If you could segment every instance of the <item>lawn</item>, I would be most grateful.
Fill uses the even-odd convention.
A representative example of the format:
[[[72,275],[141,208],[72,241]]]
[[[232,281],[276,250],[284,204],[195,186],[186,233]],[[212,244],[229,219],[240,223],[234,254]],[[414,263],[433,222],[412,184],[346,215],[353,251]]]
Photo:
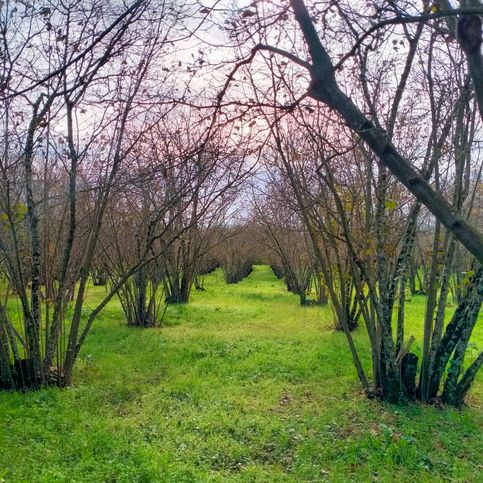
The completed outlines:
[[[299,307],[297,297],[287,292],[268,267],[257,266],[249,277],[236,285],[225,286],[220,270],[206,277],[206,291],[194,293],[189,306],[169,306],[162,329],[134,329],[126,327],[118,301],[112,302],[101,315],[84,346],[75,373],[74,386],[66,390],[50,389],[26,394],[0,393],[0,482],[175,482],[218,481],[248,482],[371,481],[483,481],[483,447],[482,428],[483,378],[481,373],[469,397],[469,406],[460,411],[416,404],[399,407],[365,399],[361,391],[343,334],[332,331],[332,316],[330,307]],[[407,305],[409,322],[405,333],[421,339],[425,297],[416,296]],[[473,338],[472,352],[476,354],[483,344],[483,323],[479,324]],[[102,296],[103,288],[90,288],[86,310]],[[354,335],[359,348],[368,344],[362,327]]]

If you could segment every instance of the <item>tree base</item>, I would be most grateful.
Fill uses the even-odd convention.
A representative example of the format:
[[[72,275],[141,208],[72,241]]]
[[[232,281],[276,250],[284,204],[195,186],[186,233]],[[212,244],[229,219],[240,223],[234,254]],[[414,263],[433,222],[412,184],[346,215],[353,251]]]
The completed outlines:
[[[10,366],[10,372],[9,377],[0,377],[0,390],[27,392],[41,389],[47,387],[64,387],[64,378],[57,367],[50,367],[46,373],[36,372],[32,371],[31,365],[27,359],[20,359]]]

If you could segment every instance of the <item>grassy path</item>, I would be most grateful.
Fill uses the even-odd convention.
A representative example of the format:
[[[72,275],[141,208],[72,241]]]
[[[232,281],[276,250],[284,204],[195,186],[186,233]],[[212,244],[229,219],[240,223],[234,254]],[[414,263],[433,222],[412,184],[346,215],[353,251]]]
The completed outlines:
[[[332,332],[330,308],[300,307],[267,267],[255,267],[253,274],[236,286],[226,286],[219,271],[206,278],[207,291],[194,293],[192,304],[168,308],[165,328],[141,330],[126,328],[118,302],[110,304],[91,333],[76,370],[75,387],[65,390],[51,389],[25,395],[0,393],[0,482],[177,482],[216,481],[252,482],[351,481],[481,481],[483,468],[482,414],[483,386],[481,374],[470,398],[470,407],[460,412],[416,405],[400,408],[364,399],[349,358],[343,334]],[[408,336],[421,334],[424,300],[414,297],[410,304]],[[88,306],[102,295],[102,288],[91,289]],[[474,340],[475,352],[483,343],[482,323]],[[356,342],[360,347],[367,343],[362,330],[357,331]]]

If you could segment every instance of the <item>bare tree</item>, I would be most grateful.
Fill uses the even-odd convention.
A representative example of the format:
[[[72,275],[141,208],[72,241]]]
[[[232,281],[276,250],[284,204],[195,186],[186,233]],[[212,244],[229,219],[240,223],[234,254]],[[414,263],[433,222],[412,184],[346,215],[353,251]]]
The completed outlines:
[[[272,172],[272,181],[265,189],[261,199],[261,195],[256,193],[253,201],[255,208],[255,221],[261,232],[259,241],[265,248],[269,264],[273,267],[277,276],[284,279],[287,289],[298,295],[302,306],[315,301],[307,299],[312,286],[315,286],[318,303],[326,303],[324,285],[316,261],[306,228],[296,208],[290,202],[292,192],[289,185],[278,180],[278,184],[273,178],[274,174]]]
[[[112,188],[128,155],[139,139],[125,135],[127,126],[140,120],[141,110],[136,102],[149,70],[157,55],[161,53],[177,17],[176,10],[154,15],[147,2],[138,2],[127,8],[121,6],[106,8],[105,2],[97,1],[79,8],[76,3],[42,7],[24,4],[25,10],[10,8],[2,9],[4,51],[3,66],[7,80],[1,88],[6,110],[3,117],[2,208],[8,223],[0,248],[7,278],[22,302],[23,331],[18,331],[3,306],[1,367],[0,378],[4,386],[11,388],[34,388],[48,384],[68,385],[71,381],[73,365],[95,316],[112,294],[84,321],[83,307],[90,269]],[[62,188],[53,186],[53,180],[63,181]],[[137,44],[140,33],[146,41],[141,45]],[[72,313],[68,308],[73,296]]]

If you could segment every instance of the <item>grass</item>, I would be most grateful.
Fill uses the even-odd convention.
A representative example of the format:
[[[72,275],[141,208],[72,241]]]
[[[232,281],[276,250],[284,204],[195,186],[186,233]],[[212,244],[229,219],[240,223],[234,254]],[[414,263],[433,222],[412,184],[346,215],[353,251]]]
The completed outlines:
[[[26,394],[0,393],[0,482],[160,482],[231,481],[235,482],[402,481],[482,481],[483,440],[481,435],[483,391],[481,374],[469,397],[469,406],[460,411],[416,404],[399,407],[364,399],[342,334],[333,331],[330,307],[299,307],[297,297],[288,293],[267,267],[258,266],[249,277],[233,287],[225,285],[219,270],[206,278],[207,291],[194,293],[190,305],[169,307],[163,329],[134,329],[126,327],[118,301],[110,304],[99,318],[84,347],[75,370],[75,386],[66,390],[52,389]],[[421,338],[424,297],[418,296],[408,303],[408,334]],[[483,332],[480,323],[473,339],[473,352],[482,346]],[[93,305],[102,294],[102,288],[92,288],[86,305]],[[355,335],[357,345],[363,349],[368,343],[361,327]]]

